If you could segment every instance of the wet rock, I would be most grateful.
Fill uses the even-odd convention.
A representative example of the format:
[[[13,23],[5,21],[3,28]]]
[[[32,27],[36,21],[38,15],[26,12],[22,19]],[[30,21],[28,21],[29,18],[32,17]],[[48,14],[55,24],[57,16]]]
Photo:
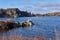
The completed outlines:
[[[1,28],[4,29],[7,25],[8,24],[4,21],[0,21],[0,30]]]
[[[34,25],[32,21],[28,21],[24,22],[19,22],[18,24],[22,27],[32,27],[30,26]]]
[[[21,22],[17,22],[13,20],[7,20],[5,21],[0,21],[0,31],[4,30],[2,31],[9,30],[10,30],[14,28],[21,27],[31,27],[33,25],[32,22],[32,21]]]

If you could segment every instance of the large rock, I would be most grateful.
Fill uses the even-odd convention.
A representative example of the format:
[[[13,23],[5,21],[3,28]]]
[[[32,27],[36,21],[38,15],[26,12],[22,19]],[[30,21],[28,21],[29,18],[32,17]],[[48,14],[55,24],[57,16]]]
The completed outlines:
[[[17,28],[17,24],[13,22],[16,22],[13,20],[8,20],[4,21],[0,20],[0,31],[4,31],[15,28],[16,26]]]
[[[6,31],[10,30],[14,28],[21,27],[30,27],[34,24],[33,23],[32,21],[21,22],[17,22],[13,20],[6,20],[4,21],[0,20],[0,31]]]
[[[1,28],[4,29],[7,25],[8,24],[4,21],[0,21],[0,30]]]

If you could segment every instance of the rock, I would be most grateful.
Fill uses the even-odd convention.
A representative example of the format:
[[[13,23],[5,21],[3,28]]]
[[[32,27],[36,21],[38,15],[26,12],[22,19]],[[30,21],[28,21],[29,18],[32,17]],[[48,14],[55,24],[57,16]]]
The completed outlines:
[[[15,28],[16,26],[17,25],[13,23],[16,22],[12,20],[8,20],[4,21],[0,20],[0,31],[4,31]]]
[[[31,27],[33,25],[32,22],[32,21],[21,22],[17,22],[13,20],[8,20],[4,21],[0,21],[0,31],[6,31],[10,30],[14,28],[23,27]]]
[[[9,20],[7,20],[4,22],[11,23],[15,23],[16,21],[8,19]]]
[[[4,29],[7,25],[8,24],[4,21],[0,21],[0,28]]]
[[[14,22],[17,22],[13,20],[6,20],[5,23],[6,21],[7,25],[6,29],[12,29],[18,27],[18,24]]]
[[[34,25],[32,21],[30,20],[25,22],[20,23],[22,22],[19,23],[21,27],[32,27],[30,26]]]

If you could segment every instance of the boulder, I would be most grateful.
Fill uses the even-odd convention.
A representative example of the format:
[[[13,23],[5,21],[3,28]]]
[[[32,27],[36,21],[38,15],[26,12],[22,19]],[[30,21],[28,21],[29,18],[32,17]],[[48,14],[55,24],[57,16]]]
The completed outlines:
[[[4,21],[0,20],[0,31],[4,30],[2,31],[8,30],[6,31],[13,29],[13,28],[22,27],[31,27],[33,25],[32,22],[32,21],[21,22],[17,22],[13,20],[6,20]]]
[[[16,22],[12,20],[8,20],[4,21],[0,20],[0,31],[3,31],[11,29],[15,27],[17,25],[12,22]]]
[[[0,30],[1,28],[4,29],[7,25],[8,24],[4,21],[0,21]]]
[[[34,25],[32,21],[28,21],[24,22],[19,22],[19,25],[22,27],[32,27],[30,26]]]

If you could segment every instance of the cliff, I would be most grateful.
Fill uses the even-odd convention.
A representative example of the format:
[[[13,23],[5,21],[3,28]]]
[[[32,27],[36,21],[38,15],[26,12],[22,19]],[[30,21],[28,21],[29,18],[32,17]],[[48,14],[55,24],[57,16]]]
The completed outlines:
[[[6,9],[0,9],[0,17],[8,18],[12,18],[21,17],[29,17],[34,16],[32,14],[27,12],[28,11],[21,11],[17,8],[8,8]]]

